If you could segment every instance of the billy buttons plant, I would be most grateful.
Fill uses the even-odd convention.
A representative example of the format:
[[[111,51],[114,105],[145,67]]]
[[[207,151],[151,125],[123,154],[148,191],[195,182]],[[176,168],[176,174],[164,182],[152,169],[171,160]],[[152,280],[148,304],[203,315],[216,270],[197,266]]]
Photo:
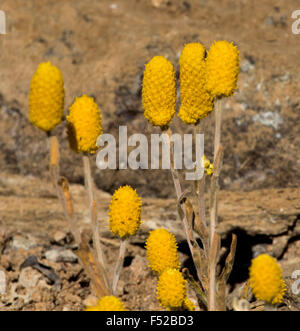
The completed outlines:
[[[94,292],[99,299],[96,305],[87,306],[87,311],[110,310],[124,310],[124,304],[116,297],[109,294],[115,294],[124,256],[125,250],[129,237],[137,232],[141,222],[141,200],[135,191],[129,186],[119,188],[112,197],[109,215],[110,230],[121,238],[120,253],[111,282],[108,273],[102,246],[100,239],[97,218],[97,208],[94,196],[94,186],[90,166],[89,156],[98,150],[97,139],[102,135],[102,118],[100,109],[92,97],[85,95],[77,97],[69,109],[69,113],[66,117],[68,138],[71,149],[76,152],[82,154],[86,187],[88,193],[91,227],[93,238],[93,248],[91,248],[85,237],[81,233],[75,217],[72,198],[70,193],[67,179],[59,175],[59,149],[58,140],[52,134],[52,130],[63,121],[64,105],[64,86],[62,74],[58,68],[49,63],[41,63],[33,76],[30,87],[29,100],[29,119],[32,124],[47,133],[51,137],[50,170],[55,187],[66,217],[70,223],[70,227],[78,247],[77,254],[86,272],[91,279],[91,284]]]
[[[171,158],[171,172],[178,201],[179,212],[189,247],[197,272],[197,280],[193,279],[191,275],[185,272],[199,299],[199,303],[207,310],[226,310],[226,282],[230,274],[234,260],[236,244],[236,236],[233,236],[231,250],[226,260],[226,265],[223,271],[217,275],[217,265],[220,255],[220,237],[216,231],[217,218],[218,180],[221,167],[222,149],[220,142],[221,138],[221,108],[217,105],[216,114],[216,120],[214,158],[213,164],[204,156],[199,167],[204,169],[204,176],[194,184],[194,192],[199,205],[196,212],[188,196],[182,191],[179,173],[174,166],[173,144],[169,139]],[[197,128],[214,110],[214,103],[223,97],[232,95],[236,89],[239,69],[239,56],[237,48],[231,43],[224,41],[217,41],[207,51],[201,43],[192,43],[185,45],[179,59],[180,71],[180,104],[178,116],[185,124],[194,125],[194,132],[197,133]],[[177,107],[175,101],[176,89],[172,66],[166,59],[156,56],[145,66],[142,95],[145,118],[153,125],[159,126],[171,136],[170,126],[173,115],[173,109]],[[210,223],[206,222],[206,212],[204,195],[205,191],[205,175],[210,175],[211,179],[210,199]],[[166,67],[170,68],[165,78],[161,77],[160,63],[166,63]],[[194,231],[198,234],[202,242],[202,248],[194,238]],[[154,266],[156,262],[150,261],[150,266]],[[147,241],[147,255],[149,250]],[[161,121],[162,117],[168,120]]]

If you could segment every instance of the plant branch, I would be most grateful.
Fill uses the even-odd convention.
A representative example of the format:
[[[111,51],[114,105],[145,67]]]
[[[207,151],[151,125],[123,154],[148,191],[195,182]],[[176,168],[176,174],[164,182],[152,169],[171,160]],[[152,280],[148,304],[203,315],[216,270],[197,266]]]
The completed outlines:
[[[129,239],[127,238],[125,239],[121,239],[120,245],[119,254],[115,267],[113,277],[113,279],[112,292],[114,296],[116,293],[118,283],[120,276],[121,270],[122,270],[126,251]]]
[[[106,287],[111,290],[109,280],[107,276],[107,268],[104,255],[103,252],[103,248],[101,244],[97,219],[97,208],[96,203],[97,202],[93,201],[92,206],[92,231],[94,247],[95,248],[97,261],[98,261],[100,266],[101,272],[103,275]]]

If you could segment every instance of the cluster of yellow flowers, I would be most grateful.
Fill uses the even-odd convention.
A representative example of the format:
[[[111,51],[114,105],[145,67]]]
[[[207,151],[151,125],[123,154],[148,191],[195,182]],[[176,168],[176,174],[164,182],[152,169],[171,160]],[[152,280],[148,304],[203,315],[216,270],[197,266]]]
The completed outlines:
[[[109,209],[109,223],[111,232],[120,237],[123,238],[133,235],[137,232],[141,223],[141,200],[137,193],[134,189],[127,185],[122,187],[115,191],[112,197],[111,202]]]
[[[214,99],[232,95],[237,88],[237,83],[239,68],[239,53],[237,47],[232,43],[225,41],[216,41],[211,46],[208,53],[202,43],[192,43],[185,45],[179,60],[180,68],[180,90],[181,104],[178,115],[183,122],[187,124],[196,124],[202,119],[206,117],[214,109]],[[145,67],[143,82],[142,97],[145,117],[155,126],[165,127],[169,125],[175,113],[176,103],[176,85],[173,65],[168,60],[161,56],[155,56]]]
[[[97,139],[102,133],[101,119],[102,119],[99,107],[95,102],[93,98],[86,95],[80,96],[82,97],[77,97],[72,105],[69,109],[69,115],[67,116],[68,128],[68,137],[71,148],[77,152],[87,152],[94,153],[98,148],[97,144],[96,146]]]
[[[257,299],[262,300],[268,303],[275,304],[281,303],[283,299],[286,289],[285,283],[282,276],[282,271],[280,266],[277,262],[276,259],[266,254],[262,254],[253,260],[250,269],[250,285],[254,294]]]
[[[49,132],[62,122],[64,111],[64,98],[65,94],[63,76],[60,70],[49,62],[39,65],[31,80],[29,98],[29,119],[32,124],[45,132]],[[69,114],[67,117],[68,137],[71,148],[77,152],[86,152],[93,153],[99,148],[96,144],[98,136],[102,134],[101,113],[99,108],[94,99],[85,95],[76,98],[73,104],[69,109]]]
[[[143,82],[142,96],[144,109],[145,110],[144,115],[153,125],[163,127],[168,125],[175,113],[176,107],[176,85],[175,72],[172,63],[162,56],[155,56],[145,67]]]
[[[178,115],[184,123],[190,124],[194,124],[209,114],[213,109],[213,98],[206,88],[206,62],[205,57],[206,51],[204,46],[199,43],[192,43],[186,45],[183,50],[179,59],[180,69],[180,86],[181,106]]]
[[[179,258],[175,236],[166,229],[158,229],[150,232],[150,234],[146,242],[147,258],[149,262],[149,267],[156,273],[160,274],[166,269],[170,268],[179,269],[180,265]]]
[[[64,89],[64,83],[62,74],[60,70],[49,62],[45,63],[41,63],[38,67],[31,80],[29,98],[29,119],[32,124],[42,130],[49,132],[62,121],[63,117],[64,101],[65,94]]]
[[[179,258],[175,236],[166,229],[157,229],[152,231],[151,231],[146,243],[147,258],[149,262],[149,266],[153,271],[159,275],[157,286],[157,297],[163,307],[167,309],[179,309],[184,307],[189,310],[195,310],[195,307],[191,301],[186,297],[186,281],[179,270],[180,267]]]

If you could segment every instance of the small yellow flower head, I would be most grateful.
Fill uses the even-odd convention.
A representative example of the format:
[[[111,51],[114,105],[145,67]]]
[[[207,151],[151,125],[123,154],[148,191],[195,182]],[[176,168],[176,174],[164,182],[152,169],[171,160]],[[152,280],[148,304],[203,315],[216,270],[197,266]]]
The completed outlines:
[[[157,285],[157,297],[161,304],[165,308],[180,308],[183,306],[186,296],[186,281],[183,277],[180,271],[176,269],[166,269],[159,277]]]
[[[62,74],[60,70],[49,62],[45,63],[41,63],[38,67],[31,80],[29,98],[29,119],[32,124],[42,130],[48,132],[50,131],[62,121],[64,105],[64,83]]]
[[[213,164],[207,159],[205,155],[204,155],[202,159],[204,170],[207,175],[212,175],[213,173]]]
[[[263,254],[254,259],[253,258],[250,268],[250,285],[254,294],[257,299],[265,301],[274,304],[281,303],[283,299],[286,289],[284,281],[282,275],[282,271],[280,266],[277,262],[275,258],[265,254]]]
[[[120,299],[114,296],[104,296],[106,297],[102,297],[98,302],[96,306],[89,306],[84,310],[87,311],[125,311],[125,309],[124,305]]]
[[[172,63],[162,56],[155,56],[146,64],[144,73],[142,91],[142,99],[144,110],[144,115],[149,122],[156,126],[164,127],[170,123],[175,113],[176,107],[176,87],[175,72]]]
[[[141,200],[137,193],[134,189],[127,185],[122,187],[115,191],[112,197],[108,215],[109,215],[109,223],[111,232],[112,232],[122,238],[135,234],[138,230],[141,223]]]
[[[102,119],[99,107],[95,102],[93,98],[86,95],[80,96],[82,97],[77,97],[72,105],[69,109],[69,115],[67,116],[68,126],[68,137],[70,145],[72,149],[78,152],[88,152],[93,153],[99,148],[96,143],[98,138],[102,133],[102,128],[101,121]]]
[[[213,97],[221,97],[228,96],[232,95],[237,88],[237,84],[239,69],[239,52],[236,46],[232,43],[225,41],[215,41],[211,46],[208,52],[207,58],[206,60],[207,68],[206,72],[207,76],[207,90],[211,93]]]
[[[185,124],[195,124],[200,120],[206,117],[213,109],[214,105],[212,96],[207,92],[206,85],[206,66],[205,55],[206,51],[204,46],[200,43],[190,43],[185,46],[182,52],[179,60],[180,68],[180,88],[181,106],[178,115]]]
[[[183,304],[185,309],[189,310],[190,311],[195,311],[196,307],[192,301],[186,297]]]
[[[155,272],[160,274],[166,269],[170,268],[179,269],[180,265],[179,258],[175,236],[166,229],[158,229],[150,232],[150,234],[146,242],[146,246],[147,256],[149,263],[149,267]]]

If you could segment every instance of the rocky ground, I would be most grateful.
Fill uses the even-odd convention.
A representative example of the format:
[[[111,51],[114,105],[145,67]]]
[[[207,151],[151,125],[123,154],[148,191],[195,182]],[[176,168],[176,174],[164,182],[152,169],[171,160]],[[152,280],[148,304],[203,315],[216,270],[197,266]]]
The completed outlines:
[[[223,128],[224,164],[221,177],[220,212],[219,230],[225,247],[229,246],[230,232],[238,233],[238,255],[230,283],[232,292],[246,280],[249,261],[258,253],[267,252],[279,258],[287,283],[292,285],[291,272],[300,269],[300,231],[299,224],[300,206],[299,111],[300,35],[293,35],[291,13],[299,7],[298,0],[240,0],[117,0],[43,1],[3,0],[0,5],[7,17],[7,34],[0,37],[0,269],[5,275],[5,282],[0,276],[0,310],[82,310],[90,292],[89,279],[78,262],[75,247],[68,226],[49,181],[48,158],[48,143],[45,135],[28,122],[28,93],[31,76],[40,62],[50,61],[59,67],[64,75],[66,94],[66,113],[74,98],[84,93],[95,97],[103,115],[103,131],[118,136],[119,125],[127,125],[128,134],[159,132],[151,127],[144,118],[141,103],[141,81],[145,63],[156,55],[164,55],[173,63],[178,73],[178,58],[185,43],[200,41],[207,47],[217,38],[236,42],[241,56],[239,88],[235,95],[223,102]],[[155,278],[148,268],[143,246],[149,230],[162,226],[167,227],[175,234],[180,244],[182,264],[191,267],[187,247],[177,215],[173,186],[169,172],[165,170],[99,170],[92,161],[94,177],[97,187],[98,217],[109,265],[112,269],[118,250],[118,242],[108,231],[106,215],[111,193],[120,185],[129,184],[135,187],[143,198],[143,225],[138,235],[134,237],[128,251],[118,293],[124,301],[128,309],[147,310],[160,309],[155,297]],[[61,145],[61,171],[72,183],[71,190],[80,227],[89,233],[89,222],[86,197],[84,189],[81,157],[70,150],[66,138],[65,123],[54,129]],[[212,116],[203,121],[206,154],[211,159],[214,121]],[[299,296],[292,295],[291,286],[281,310],[300,310]],[[172,126],[173,131],[181,133],[192,132],[192,128],[184,125],[175,117]]]
[[[6,275],[6,290],[0,297],[0,309],[9,310],[19,309],[24,310],[82,310],[90,294],[90,281],[78,261],[76,254],[76,247],[69,232],[69,227],[51,184],[33,177],[13,176],[2,173],[0,178],[0,268]],[[300,259],[300,225],[299,221],[300,207],[300,189],[289,189],[270,189],[241,193],[222,191],[220,195],[220,218],[219,231],[222,235],[224,248],[229,247],[230,233],[236,233],[238,237],[237,255],[232,275],[229,281],[231,290],[238,289],[248,279],[248,268],[252,257],[264,252],[277,257],[280,261],[286,281],[289,285],[288,294],[281,309],[300,310],[300,298],[291,293],[292,271],[299,269]],[[144,244],[150,230],[163,227],[167,228],[175,234],[178,241],[182,265],[193,270],[181,224],[177,215],[175,199],[143,198],[142,225],[137,235],[133,237],[125,258],[125,267],[121,276],[118,292],[129,310],[155,310],[160,308],[155,296],[156,277],[147,266]],[[111,272],[118,253],[119,242],[109,231],[107,220],[107,212],[111,196],[107,193],[97,190],[98,216],[100,232]],[[87,198],[84,186],[73,184],[71,189],[76,215],[80,229],[91,237]],[[28,257],[36,256],[37,261],[28,261]]]

